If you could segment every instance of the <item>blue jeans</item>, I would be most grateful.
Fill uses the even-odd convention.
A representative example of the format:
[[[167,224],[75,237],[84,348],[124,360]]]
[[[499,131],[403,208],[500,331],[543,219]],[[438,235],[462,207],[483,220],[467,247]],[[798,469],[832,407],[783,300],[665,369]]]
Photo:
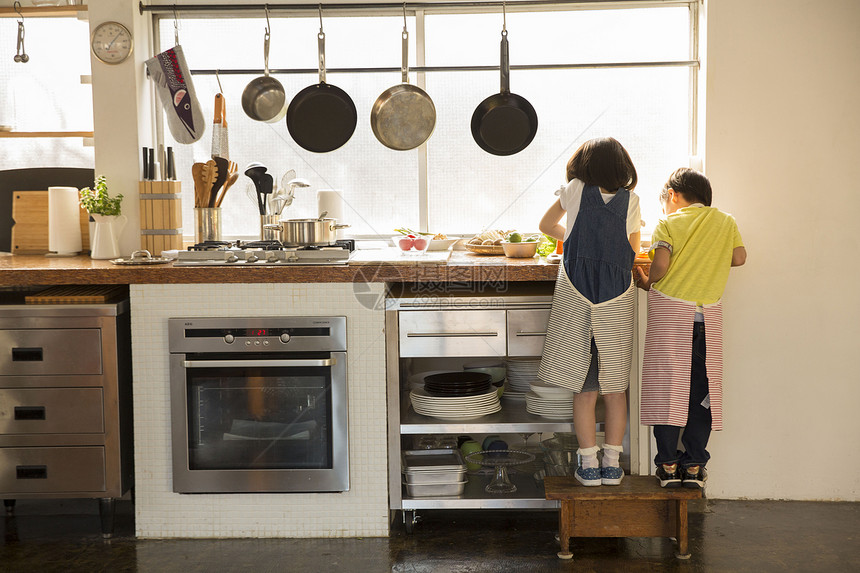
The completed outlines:
[[[709,394],[708,380],[705,361],[706,357],[705,323],[695,322],[693,332],[692,357],[687,425],[683,427],[664,425],[654,425],[653,429],[657,447],[657,454],[654,460],[656,465],[678,463],[683,467],[698,465],[704,466],[711,457],[706,448],[711,431],[712,423],[711,411],[701,404]],[[681,442],[686,450],[682,452],[677,449],[678,439],[682,429]]]

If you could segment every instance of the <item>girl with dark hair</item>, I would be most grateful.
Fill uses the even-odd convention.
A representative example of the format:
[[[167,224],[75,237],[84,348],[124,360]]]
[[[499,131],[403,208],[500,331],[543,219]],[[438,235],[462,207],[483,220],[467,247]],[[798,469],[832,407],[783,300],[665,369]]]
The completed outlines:
[[[588,140],[574,153],[567,165],[568,185],[559,191],[559,198],[549,209],[540,222],[540,231],[563,242],[563,262],[559,270],[538,378],[546,382],[574,391],[573,416],[581,463],[573,475],[585,486],[620,485],[624,475],[619,462],[627,419],[626,391],[629,381],[633,347],[635,286],[631,277],[634,259],[639,248],[641,223],[638,197],[633,191],[637,182],[636,170],[628,153],[613,137]],[[604,456],[600,465],[597,460],[596,423],[595,408],[599,391],[606,407]],[[566,226],[559,223],[566,213]]]

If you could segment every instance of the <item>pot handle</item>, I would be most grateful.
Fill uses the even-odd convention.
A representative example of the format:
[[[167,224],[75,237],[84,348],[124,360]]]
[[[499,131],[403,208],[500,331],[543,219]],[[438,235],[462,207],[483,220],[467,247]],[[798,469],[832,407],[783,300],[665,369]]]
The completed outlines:
[[[264,224],[262,229],[269,230],[280,230],[282,229],[282,225],[280,224]]]
[[[346,224],[335,224],[330,226],[330,230],[334,230],[346,228],[348,228],[352,225]]]
[[[510,76],[509,49],[506,30],[502,30],[501,34],[502,36],[500,51],[500,75],[501,93],[506,94],[510,93]]]
[[[321,30],[318,34],[319,67],[319,79],[321,84],[325,83],[326,78],[325,57],[325,35]]]
[[[408,84],[408,32],[405,26],[402,33],[402,64],[401,68],[402,74],[402,83]]]

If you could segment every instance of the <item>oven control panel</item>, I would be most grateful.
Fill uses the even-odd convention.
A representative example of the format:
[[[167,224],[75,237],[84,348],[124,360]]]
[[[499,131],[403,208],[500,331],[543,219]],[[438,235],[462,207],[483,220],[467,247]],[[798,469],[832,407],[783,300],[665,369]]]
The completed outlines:
[[[168,322],[170,353],[227,351],[231,352],[254,351],[346,351],[346,317],[300,317],[208,318],[170,318]]]

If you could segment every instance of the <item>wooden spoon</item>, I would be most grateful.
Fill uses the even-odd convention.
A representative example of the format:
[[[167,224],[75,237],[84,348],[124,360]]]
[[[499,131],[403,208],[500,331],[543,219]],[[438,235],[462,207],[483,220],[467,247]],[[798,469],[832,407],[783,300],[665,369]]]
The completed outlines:
[[[201,207],[205,206],[204,202],[205,192],[205,187],[203,177],[203,173],[204,163],[194,163],[192,166],[192,174],[194,185],[194,207]]]
[[[233,171],[228,177],[223,186],[220,193],[217,198],[215,202],[215,207],[220,207],[226,192],[238,179],[239,175],[237,171]]]

